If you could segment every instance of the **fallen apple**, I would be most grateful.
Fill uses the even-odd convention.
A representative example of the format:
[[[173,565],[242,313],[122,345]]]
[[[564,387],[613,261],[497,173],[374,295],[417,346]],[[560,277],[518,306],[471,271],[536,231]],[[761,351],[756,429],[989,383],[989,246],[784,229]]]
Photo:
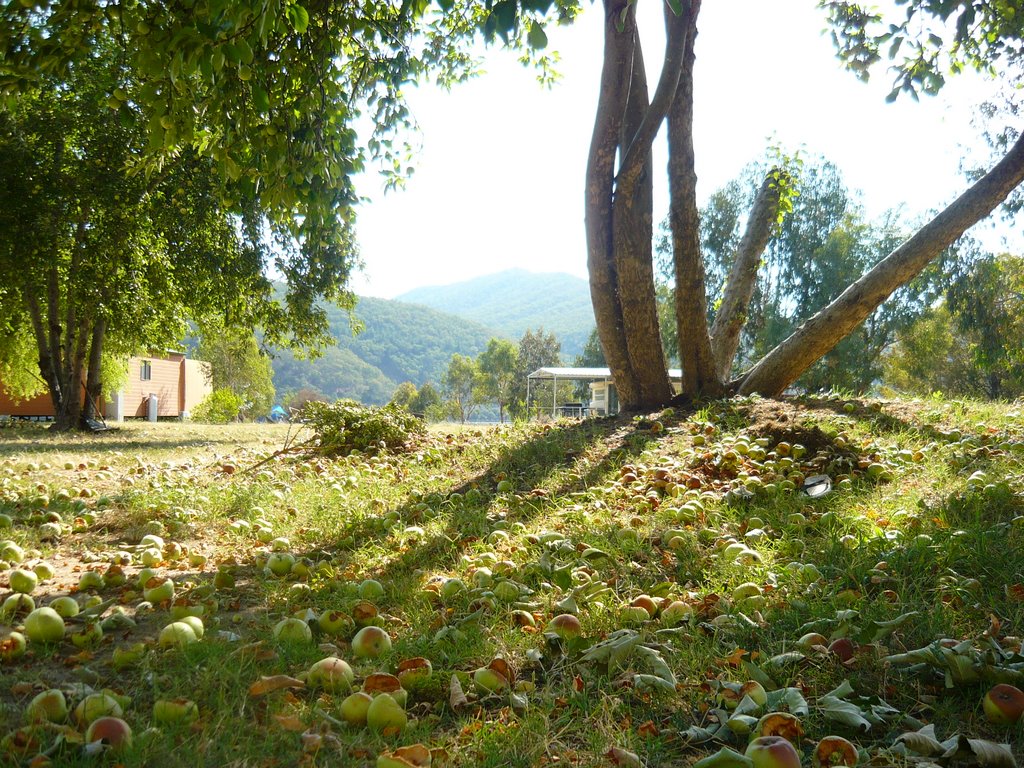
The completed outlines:
[[[67,701],[63,692],[58,689],[50,689],[36,695],[26,708],[25,713],[26,719],[33,722],[47,721],[57,723],[63,722],[67,719],[69,712]]]
[[[365,658],[376,657],[390,650],[392,645],[391,639],[388,633],[383,629],[373,625],[361,628],[351,642],[352,651],[358,658]]]
[[[366,579],[358,586],[358,595],[361,599],[374,601],[379,600],[385,595],[385,588],[379,581],[372,579]]]
[[[340,611],[326,611],[318,617],[318,624],[322,632],[333,635],[339,635],[344,633],[353,626],[353,620],[346,614]]]
[[[354,673],[350,665],[342,659],[335,657],[327,657],[316,662],[310,667],[307,678],[307,682],[311,687],[320,688],[332,693],[347,692],[351,687],[354,677]]]
[[[189,624],[179,621],[167,625],[160,631],[158,642],[161,647],[175,647],[182,648],[190,644],[199,641],[193,629]]]
[[[190,626],[195,634],[197,639],[202,639],[205,633],[205,628],[202,620],[198,616],[190,615],[185,615],[180,617],[179,621]]]
[[[368,727],[376,731],[393,730],[401,731],[405,728],[408,718],[406,712],[394,698],[389,693],[382,693],[375,696],[366,711],[366,722]]]
[[[487,667],[481,667],[474,671],[473,676],[474,683],[479,690],[483,693],[497,693],[506,689],[509,683],[506,677],[493,668]]]
[[[181,723],[191,723],[199,718],[199,708],[193,701],[183,698],[178,698],[171,700],[155,700],[153,708],[153,721],[162,725],[169,725]]]
[[[145,600],[155,604],[173,599],[175,592],[175,584],[171,578],[155,576],[147,581],[144,587],[143,593]]]
[[[273,630],[273,636],[275,640],[288,643],[297,642],[311,642],[313,638],[311,629],[306,621],[298,618],[291,617],[282,620],[276,624]]]
[[[370,695],[362,691],[358,691],[351,694],[342,701],[339,708],[342,719],[350,725],[362,727],[366,725],[367,715],[367,711],[373,699]]]
[[[13,622],[16,619],[29,614],[35,609],[35,600],[29,595],[21,593],[16,593],[7,597],[0,608],[0,620]]]
[[[75,616],[79,613],[80,608],[76,600],[70,596],[62,596],[53,600],[48,606],[56,611],[62,618],[67,618]]]
[[[12,661],[24,655],[26,650],[26,638],[21,632],[13,631],[6,634],[0,635],[0,661],[7,662]]]
[[[988,721],[998,725],[1012,725],[1020,721],[1024,712],[1024,692],[1010,684],[1001,683],[994,686],[988,691],[983,700],[983,708]]]
[[[123,709],[120,703],[112,695],[105,693],[94,693],[86,696],[76,707],[74,711],[74,719],[82,726],[87,726],[100,717],[111,716],[120,717],[123,713]]]
[[[800,768],[801,764],[800,756],[795,747],[787,740],[778,736],[761,736],[751,741],[745,752],[745,756],[752,760],[754,768]]]
[[[555,616],[549,623],[547,628],[564,641],[572,640],[579,637],[582,632],[582,627],[578,618],[571,614],[562,614]]]
[[[118,717],[106,716],[93,721],[86,732],[85,741],[89,743],[101,741],[109,745],[113,750],[118,751],[131,745],[132,733],[130,726],[123,720]]]
[[[30,642],[47,643],[58,642],[63,639],[65,631],[64,619],[50,607],[44,607],[33,610],[25,619],[25,634]]]
[[[29,594],[34,591],[39,581],[38,577],[33,571],[24,569],[16,569],[11,572],[9,576],[9,585],[11,590],[16,593]]]
[[[91,621],[86,624],[79,630],[72,633],[70,637],[72,644],[79,648],[89,648],[99,644],[103,637],[103,630],[98,621]]]
[[[845,766],[852,767],[857,765],[859,757],[856,746],[843,737],[831,735],[821,739],[815,749],[812,759],[812,765],[816,768],[832,768],[836,766]]]

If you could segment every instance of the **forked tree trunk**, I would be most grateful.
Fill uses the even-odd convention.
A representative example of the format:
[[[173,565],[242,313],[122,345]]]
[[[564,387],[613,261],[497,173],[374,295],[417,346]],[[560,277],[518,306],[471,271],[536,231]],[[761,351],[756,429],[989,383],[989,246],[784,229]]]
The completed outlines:
[[[833,301],[809,319],[763,358],[735,383],[739,394],[758,393],[767,396],[778,396],[806,370],[850,333],[894,292],[914,278],[932,261],[976,223],[990,214],[1024,179],[1024,134],[1000,162],[932,220],[849,287]]]

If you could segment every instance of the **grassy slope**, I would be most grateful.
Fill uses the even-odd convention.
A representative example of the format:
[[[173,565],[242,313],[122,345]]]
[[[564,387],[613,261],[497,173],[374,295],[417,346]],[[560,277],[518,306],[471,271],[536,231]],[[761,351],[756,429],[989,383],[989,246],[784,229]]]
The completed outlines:
[[[777,686],[799,686],[811,709],[803,718],[805,765],[818,738],[837,732],[872,750],[889,745],[905,726],[884,722],[864,735],[826,719],[820,697],[847,679],[858,694],[880,696],[902,714],[934,724],[941,738],[953,732],[1013,742],[1020,759],[1022,728],[997,729],[981,717],[982,681],[947,688],[933,671],[911,674],[880,659],[943,638],[984,640],[986,630],[1012,648],[1024,622],[1024,527],[1020,526],[1024,430],[1019,409],[962,403],[886,404],[879,408],[812,399],[803,404],[745,401],[716,404],[656,432],[628,423],[589,423],[432,435],[411,455],[314,461],[274,460],[250,472],[224,472],[223,466],[247,468],[284,442],[284,428],[132,426],[114,435],[60,438],[18,428],[0,433],[0,492],[15,526],[4,534],[54,563],[58,574],[34,593],[38,605],[72,589],[82,568],[105,568],[114,551],[129,551],[153,520],[163,524],[166,537],[210,558],[204,566],[164,565],[184,593],[192,583],[202,596],[218,566],[236,562],[236,588],[212,591],[220,610],[207,620],[207,638],[181,651],[152,649],[139,666],[115,672],[110,663],[113,648],[153,638],[168,621],[166,606],[136,614],[139,596],[112,589],[138,627],[109,632],[99,647],[82,656],[71,644],[32,648],[28,657],[2,665],[0,732],[15,727],[30,696],[46,687],[86,681],[133,697],[125,716],[139,735],[150,725],[153,700],[183,696],[197,700],[203,715],[193,727],[164,727],[120,758],[125,765],[298,764],[371,764],[380,750],[417,741],[447,751],[451,765],[608,765],[607,749],[617,746],[640,754],[646,765],[686,765],[719,747],[686,745],[687,728],[713,725],[716,686],[764,674]],[[334,724],[342,696],[300,689],[252,698],[247,689],[263,675],[297,674],[328,652],[353,661],[359,679],[416,655],[430,658],[435,674],[409,701],[410,726],[403,734],[383,736]],[[352,612],[364,578],[379,579],[386,592],[376,603],[395,646],[382,658],[354,663],[350,632],[294,646],[275,644],[269,630],[281,617],[304,609]],[[782,491],[729,502],[721,496],[744,466],[739,437],[805,445],[804,471],[852,476],[852,484],[817,500]],[[671,692],[640,690],[657,665],[636,651],[610,667],[581,658],[582,647],[559,648],[540,631],[573,592],[587,644],[628,626],[666,661],[678,684]],[[292,579],[264,578],[259,568],[267,547],[229,522],[265,520],[295,554],[317,564],[305,590],[291,591]],[[96,523],[55,543],[41,540],[30,515],[42,487],[68,524],[76,512],[57,496],[62,489],[98,510]],[[447,578],[460,578],[472,589],[487,569],[522,586],[519,605],[536,619],[537,629],[518,627],[509,603],[469,589],[441,602],[429,590]],[[516,668],[528,709],[518,715],[507,696],[476,699],[466,674],[500,655]],[[675,597],[694,608],[694,620],[668,633],[660,620],[630,622],[622,609],[640,594]],[[827,635],[852,635],[865,642],[847,664],[819,649],[779,660],[813,621]],[[912,610],[918,613],[876,643],[861,632]],[[750,581],[763,589],[764,603],[732,604],[733,589]],[[471,703],[453,711],[448,690],[453,673],[461,678]],[[745,541],[759,554],[730,559],[722,553],[731,538]],[[320,752],[303,754],[299,730],[319,732]],[[695,486],[691,493],[665,494],[664,482]],[[870,462],[881,463],[882,481],[866,477]],[[93,763],[70,751],[61,764]],[[496,484],[507,477],[516,492],[498,493]],[[859,615],[837,623],[838,611],[853,609]],[[967,478],[985,471],[989,489]],[[754,516],[764,534],[748,536]],[[220,629],[238,634],[237,643],[218,635]]]

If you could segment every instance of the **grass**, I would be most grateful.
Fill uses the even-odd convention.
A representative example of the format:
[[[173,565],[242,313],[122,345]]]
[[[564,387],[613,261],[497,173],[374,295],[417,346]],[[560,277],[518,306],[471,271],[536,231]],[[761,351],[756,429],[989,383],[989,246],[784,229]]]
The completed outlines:
[[[994,677],[1020,678],[1019,638],[1024,622],[1024,424],[1019,407],[965,402],[869,402],[810,398],[783,402],[749,399],[713,403],[694,413],[629,420],[432,431],[408,453],[330,459],[286,454],[264,461],[295,435],[282,426],[127,425],[115,434],[56,437],[33,425],[0,430],[0,508],[14,523],[0,534],[25,550],[24,568],[45,560],[55,573],[32,592],[37,606],[70,593],[82,604],[107,599],[135,623],[115,618],[96,647],[30,645],[26,656],[0,664],[0,761],[26,764],[39,749],[16,753],[28,701],[49,687],[65,689],[73,707],[90,686],[131,697],[123,713],[136,735],[132,747],[115,757],[123,765],[372,765],[380,753],[419,741],[434,750],[435,764],[462,766],[611,765],[610,748],[636,753],[646,766],[691,764],[727,743],[742,752],[748,738],[724,729],[703,740],[727,715],[717,703],[722,684],[760,679],[768,689],[796,688],[807,703],[799,747],[808,765],[816,741],[828,734],[844,735],[884,765],[896,735],[931,722],[942,739],[954,732],[1011,744],[1019,760],[1023,730],[988,724],[979,704]],[[380,733],[339,723],[342,695],[300,686],[253,696],[249,688],[266,675],[298,676],[327,654],[351,661],[358,686],[372,672],[393,672],[404,658],[427,657],[434,674],[409,695],[406,730]],[[136,585],[143,535],[157,532],[167,545],[156,573],[174,578],[178,598],[204,610],[205,637],[182,649],[160,648],[155,640],[170,618],[170,605],[146,606]],[[371,578],[385,587],[372,602],[394,645],[378,659],[354,658],[351,623],[338,635],[320,632],[317,617],[334,610],[350,617],[360,609],[360,585]],[[921,648],[940,638],[975,643],[974,670],[947,687],[943,666],[889,664],[884,657]],[[892,709],[865,733],[839,721],[824,696],[848,679],[857,696],[883,699]],[[56,765],[96,764],[77,744],[82,728],[72,721],[32,732]],[[498,657],[513,666],[515,695],[486,695],[473,687],[472,672]],[[642,594],[689,605],[693,618],[676,627],[628,608]],[[196,701],[201,716],[192,724],[153,726],[153,702],[181,697]],[[289,614],[309,619],[317,635],[310,643],[280,644],[272,627]],[[127,585],[79,592],[82,571],[106,569],[123,561]],[[859,646],[850,659],[796,642],[814,628],[830,640],[849,635]],[[544,630],[550,618],[566,611],[578,614],[583,632],[579,640],[563,641]],[[301,564],[291,578],[268,577],[263,567],[271,549],[286,550]],[[833,491],[815,500],[786,486],[802,482],[795,473],[831,475]],[[601,655],[599,643],[623,628],[636,634],[615,660]],[[148,648],[137,664],[115,670],[113,652],[141,642]],[[753,583],[760,595],[736,600],[736,587]],[[219,572],[231,573],[235,586],[213,586]],[[453,705],[453,678],[468,698]],[[807,448],[797,459],[783,444]],[[750,548],[734,559],[732,542]],[[42,527],[48,514],[63,530]]]

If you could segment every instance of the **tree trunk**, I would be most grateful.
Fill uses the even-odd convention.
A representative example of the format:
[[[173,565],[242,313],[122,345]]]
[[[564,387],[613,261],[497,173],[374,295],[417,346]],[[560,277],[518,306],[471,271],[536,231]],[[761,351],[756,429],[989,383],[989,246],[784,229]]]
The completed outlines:
[[[102,420],[102,414],[98,412],[98,403],[102,395],[102,353],[106,327],[106,321],[101,318],[95,322],[92,332],[86,378],[85,399],[81,421],[83,427],[87,427],[87,420]]]
[[[781,169],[773,169],[764,181],[756,197],[748,219],[746,229],[737,250],[723,293],[711,333],[712,343],[718,377],[723,381],[728,380],[736,353],[754,289],[762,255],[769,240],[778,215],[780,200],[779,188],[775,178]]]
[[[632,43],[635,30],[635,8],[626,0],[604,0],[604,54],[596,119],[589,152],[586,179],[585,219],[590,287],[598,333],[606,359],[621,398],[629,404],[639,399],[639,388],[629,355],[620,298],[614,250],[613,213],[615,164],[632,65]]]
[[[613,209],[613,245],[623,323],[630,363],[638,390],[635,401],[630,403],[630,410],[644,410],[662,406],[672,395],[659,330],[653,268],[653,179],[650,147],[659,121],[654,115],[658,105],[648,103],[648,84],[638,32],[634,29],[630,81],[620,136],[620,155],[624,158],[616,176]],[[671,67],[671,46],[667,46],[665,65]],[[659,86],[659,97],[664,90]]]
[[[676,292],[675,307],[682,378],[682,393],[691,397],[699,394],[716,395],[721,393],[722,385],[717,373],[707,322],[707,304],[704,266],[701,251],[696,189],[695,157],[693,143],[693,85],[694,49],[700,0],[692,0],[683,15],[686,21],[686,33],[681,41],[684,46],[678,86],[668,117],[670,216]]]
[[[849,287],[836,299],[809,319],[761,360],[736,383],[741,394],[757,392],[766,396],[777,396],[815,362],[828,352],[862,322],[896,290],[917,276],[928,264],[961,236],[965,231],[992,212],[1024,179],[1024,134],[999,163],[914,235]]]

